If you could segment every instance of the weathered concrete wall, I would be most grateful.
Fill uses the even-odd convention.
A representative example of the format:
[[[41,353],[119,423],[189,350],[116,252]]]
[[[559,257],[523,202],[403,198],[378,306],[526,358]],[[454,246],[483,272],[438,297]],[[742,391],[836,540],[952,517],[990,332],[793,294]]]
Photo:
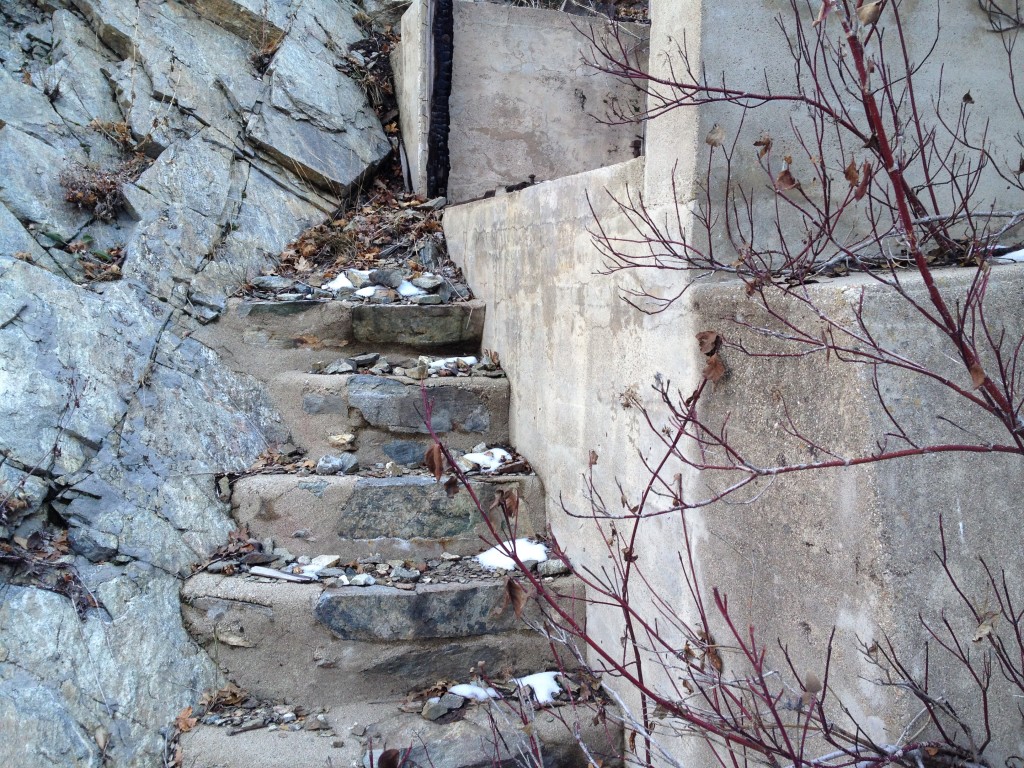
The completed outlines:
[[[736,322],[763,320],[739,283],[697,285],[682,302],[660,315],[643,315],[618,298],[620,291],[642,287],[638,273],[598,274],[604,267],[587,231],[593,222],[587,200],[611,233],[626,231],[607,195],[644,184],[642,160],[559,180],[500,198],[451,207],[444,218],[450,251],[489,308],[484,344],[500,352],[512,386],[511,437],[544,480],[553,530],[572,557],[594,569],[608,562],[606,544],[594,521],[574,519],[562,511],[589,514],[583,478],[591,449],[598,454],[594,482],[615,514],[619,509],[619,482],[628,501],[634,504],[648,476],[641,457],[659,458],[656,435],[647,429],[629,398],[634,394],[662,418],[650,386],[657,373],[686,395],[694,386],[703,364],[693,334],[712,328],[763,352],[766,341],[742,330]],[[1024,490],[1019,459],[947,455],[781,479],[750,504],[718,504],[691,519],[697,542],[697,566],[703,587],[727,590],[740,627],[755,625],[777,669],[776,636],[788,645],[799,671],[822,673],[829,633],[837,627],[830,686],[874,737],[896,740],[914,704],[869,682],[878,676],[858,653],[858,642],[891,637],[915,672],[921,672],[923,635],[917,611],[931,618],[956,603],[933,558],[939,513],[944,514],[954,556],[967,573],[971,557],[981,554],[1008,567],[1014,579],[1024,574],[1015,542],[1022,517],[1016,500]],[[864,451],[891,428],[875,402],[868,369],[815,356],[799,359],[750,358],[726,351],[729,375],[706,400],[704,417],[717,422],[730,415],[731,435],[758,460],[783,463],[810,456],[780,430],[785,401],[802,428],[843,452]],[[812,287],[820,306],[843,318],[864,294],[867,319],[882,341],[943,370],[948,364],[940,342],[903,303],[866,278],[853,278]],[[936,418],[939,413],[984,432],[988,427],[921,381],[883,375],[881,382],[896,416],[913,426],[915,439],[936,440],[953,429]],[[638,544],[639,564],[656,594],[681,596],[670,607],[684,614],[686,588],[676,559],[682,539],[678,518],[669,515],[644,522]],[[1017,339],[1024,330],[1017,298],[1024,287],[1024,269],[1002,266],[992,281],[989,316]],[[1014,709],[1005,689],[999,689],[1001,751],[1018,751],[1019,733],[1010,732]],[[619,625],[590,618],[609,648],[619,648]],[[944,286],[962,289],[971,278],[969,271],[947,271],[940,278]],[[966,689],[962,677],[943,680],[941,691],[955,701]],[[660,273],[646,286],[673,291],[671,273]],[[688,493],[703,494],[712,479],[688,481]],[[674,747],[681,757],[696,746],[684,743]],[[680,468],[669,464],[664,474],[670,478]],[[969,639],[975,628],[958,624]],[[978,586],[974,570],[966,581]]]
[[[597,23],[559,12],[485,3],[461,2],[455,3],[455,51],[451,111],[449,200],[462,201],[482,196],[485,192],[526,181],[531,174],[542,181],[617,163],[634,157],[634,143],[643,133],[634,125],[608,125],[598,122],[610,115],[613,102],[623,109],[640,110],[641,96],[633,89],[584,65],[583,57],[590,49],[588,33],[607,40],[608,31]],[[402,46],[395,58],[402,126],[416,190],[423,191],[426,185],[425,153],[427,82],[425,78],[430,47],[422,1],[414,4],[402,19]],[[646,48],[647,27],[625,24],[619,27],[628,44]]]

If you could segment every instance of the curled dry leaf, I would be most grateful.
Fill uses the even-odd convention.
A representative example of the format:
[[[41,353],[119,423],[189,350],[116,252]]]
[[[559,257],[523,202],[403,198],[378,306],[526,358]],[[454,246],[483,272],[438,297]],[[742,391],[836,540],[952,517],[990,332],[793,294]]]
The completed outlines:
[[[972,383],[972,389],[979,389],[986,381],[987,377],[980,363],[976,362],[969,367]]]
[[[799,187],[800,183],[795,179],[788,167],[779,173],[775,180],[775,186],[776,190],[781,192],[791,190]]]
[[[867,2],[862,4],[857,10],[858,17],[862,24],[868,25],[875,24],[879,19],[884,4],[884,0],[879,0],[875,2]]]
[[[980,642],[993,633],[995,625],[1000,615],[996,612],[988,611],[982,614],[980,622],[975,634],[972,639],[972,642],[976,643]]]
[[[192,716],[193,711],[190,705],[180,712],[175,721],[175,728],[180,733],[186,733],[196,726],[198,722],[198,718]]]
[[[507,519],[512,520],[516,519],[518,515],[520,497],[518,491],[510,489],[503,489],[498,492],[489,508],[489,512],[501,508]]]
[[[452,498],[461,490],[461,486],[456,476],[451,475],[445,483],[444,486],[447,498]]]
[[[855,161],[851,160],[844,172],[845,177],[849,183],[851,188],[855,188],[859,185],[860,179],[860,175]]]
[[[702,376],[716,384],[726,375],[726,369],[717,353],[708,357],[708,361],[702,372]]]
[[[376,768],[399,768],[402,761],[399,749],[387,749],[381,753],[376,762]]]
[[[506,581],[506,594],[515,614],[516,618],[521,618],[528,600],[528,594],[525,588],[515,580],[510,577]]]
[[[720,348],[722,342],[722,338],[716,331],[703,331],[696,334],[696,338],[699,344],[701,352],[709,356],[715,354]]]
[[[725,131],[717,122],[708,133],[705,139],[706,144],[713,147],[719,147],[723,144],[725,137]]]
[[[592,467],[597,464],[598,460],[598,455],[596,451],[592,450],[589,453],[589,466]]]
[[[974,100],[970,92],[971,91],[967,91],[962,98],[962,104],[974,104]]]
[[[854,195],[854,200],[859,200],[863,198],[866,193],[869,184],[872,177],[872,167],[870,163],[866,161],[862,164],[860,172],[860,182]]]
[[[427,449],[424,459],[424,463],[429,471],[434,475],[436,482],[440,482],[440,479],[444,471],[444,458],[443,453],[439,444],[434,443]]]
[[[758,155],[759,160],[765,157],[771,149],[773,141],[770,136],[766,134],[754,142],[754,146],[759,148]]]

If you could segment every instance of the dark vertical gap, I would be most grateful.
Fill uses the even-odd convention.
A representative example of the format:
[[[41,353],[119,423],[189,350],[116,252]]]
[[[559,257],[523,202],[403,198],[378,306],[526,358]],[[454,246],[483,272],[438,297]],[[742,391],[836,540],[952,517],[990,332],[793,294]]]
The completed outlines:
[[[450,162],[448,142],[450,125],[449,99],[452,87],[454,39],[454,0],[436,0],[431,28],[434,70],[429,107],[429,126],[427,140],[427,191],[429,198],[446,194],[450,169]]]

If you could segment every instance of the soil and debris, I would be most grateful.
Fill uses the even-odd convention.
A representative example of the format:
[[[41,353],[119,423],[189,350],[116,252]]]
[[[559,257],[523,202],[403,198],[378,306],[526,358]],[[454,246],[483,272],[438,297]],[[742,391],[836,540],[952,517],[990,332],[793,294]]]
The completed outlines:
[[[9,584],[29,586],[48,590],[69,598],[80,619],[84,620],[89,610],[103,607],[79,576],[74,566],[75,556],[71,551],[66,530],[54,531],[36,531],[27,537],[14,536],[9,540],[0,539],[0,581]]]
[[[329,587],[384,585],[408,591],[415,591],[417,584],[464,584],[477,581],[503,580],[515,572],[512,561],[481,561],[473,555],[463,557],[446,552],[435,558],[421,559],[387,559],[372,555],[344,562],[336,555],[296,556],[271,538],[261,540],[251,536],[247,529],[238,529],[230,535],[228,543],[221,547],[198,569],[217,574],[249,578],[264,582],[317,582]],[[548,559],[524,559],[525,566],[545,579],[567,574],[568,568],[560,559]],[[531,542],[531,551],[544,549],[540,542]]]

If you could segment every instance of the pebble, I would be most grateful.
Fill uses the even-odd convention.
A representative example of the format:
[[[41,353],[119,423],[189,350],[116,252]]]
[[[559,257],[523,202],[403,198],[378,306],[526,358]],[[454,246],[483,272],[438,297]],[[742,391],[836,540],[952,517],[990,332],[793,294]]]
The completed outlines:
[[[310,561],[310,565],[318,569],[322,572],[324,569],[331,568],[337,564],[340,560],[340,557],[336,555],[321,555],[314,558]]]
[[[321,371],[325,374],[332,375],[351,373],[355,372],[357,369],[351,362],[343,359],[339,359],[328,365]]]
[[[444,282],[443,278],[431,274],[427,274],[413,279],[411,282],[415,287],[428,292],[432,292],[438,289]]]
[[[322,457],[317,463],[315,470],[317,475],[326,475],[351,474],[358,470],[358,460],[352,453],[345,453],[338,455],[333,455],[329,454]]]
[[[363,573],[365,574],[358,574],[352,577],[349,581],[352,586],[371,586],[376,584],[376,580],[373,576]]]
[[[403,270],[397,269],[375,269],[370,272],[369,277],[369,281],[374,284],[390,288],[397,289],[405,282],[406,274]]]
[[[252,285],[258,289],[278,291],[289,288],[295,283],[291,279],[279,276],[271,275],[267,276],[260,276],[253,278]]]
[[[434,721],[446,715],[451,710],[446,705],[442,704],[440,700],[436,698],[432,698],[427,700],[421,712],[422,716],[427,720]]]
[[[393,579],[398,579],[404,581],[409,581],[413,582],[418,581],[421,577],[420,571],[413,569],[409,569],[402,567],[397,567],[392,570],[391,575]]]
[[[413,304],[422,305],[438,305],[444,303],[442,299],[437,294],[427,294],[423,295],[419,295],[411,297],[410,300]]]
[[[565,574],[570,572],[570,568],[563,562],[559,559],[553,558],[542,562],[537,565],[537,572],[542,576],[552,576]]]
[[[217,573],[221,573],[233,567],[233,563],[229,561],[218,561],[210,563],[206,567],[206,571],[217,574]]]
[[[334,448],[347,451],[355,450],[356,446],[356,435],[351,433],[342,433],[344,434],[330,435],[327,439],[328,443]]]
[[[366,353],[360,355],[354,356],[346,359],[350,364],[358,368],[370,367],[378,361],[380,357],[380,353]]]

